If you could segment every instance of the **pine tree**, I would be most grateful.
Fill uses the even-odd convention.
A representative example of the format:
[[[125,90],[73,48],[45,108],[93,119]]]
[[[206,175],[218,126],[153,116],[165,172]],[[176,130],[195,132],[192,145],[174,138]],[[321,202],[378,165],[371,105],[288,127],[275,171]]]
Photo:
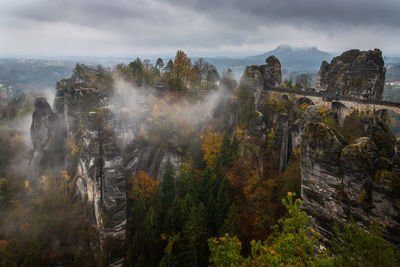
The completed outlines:
[[[224,177],[219,179],[220,181],[218,188],[217,196],[216,201],[216,208],[215,214],[214,223],[216,227],[215,229],[216,231],[221,228],[224,223],[226,217],[228,213],[230,206],[232,205],[233,199],[229,182],[228,178],[226,176]]]
[[[353,219],[351,225],[345,225],[342,230],[336,225],[336,234],[339,240],[333,243],[333,252],[340,256],[336,265],[347,266],[399,266],[399,256],[394,250],[390,243],[384,240],[382,236],[385,227],[376,221],[370,226],[369,233],[358,226]]]
[[[223,138],[222,140],[222,144],[220,150],[219,163],[221,166],[222,167],[229,168],[232,166],[233,156],[233,148],[231,144],[230,140],[227,134],[225,133]]]
[[[238,229],[238,224],[239,220],[238,215],[238,210],[235,204],[236,203],[232,203],[229,208],[223,224],[220,229],[219,234],[222,234],[220,235],[227,233],[232,236],[237,235]]]
[[[162,193],[161,198],[163,209],[166,213],[171,207],[174,200],[176,194],[175,179],[175,173],[174,168],[169,158],[166,163],[165,168],[162,179],[161,187],[161,191]]]
[[[184,253],[186,262],[192,264],[189,266],[205,266],[208,258],[207,241],[209,234],[207,230],[206,213],[205,207],[201,202],[197,205],[193,206],[191,210],[188,218],[184,226],[183,231],[183,237],[184,235],[186,245],[184,249]]]

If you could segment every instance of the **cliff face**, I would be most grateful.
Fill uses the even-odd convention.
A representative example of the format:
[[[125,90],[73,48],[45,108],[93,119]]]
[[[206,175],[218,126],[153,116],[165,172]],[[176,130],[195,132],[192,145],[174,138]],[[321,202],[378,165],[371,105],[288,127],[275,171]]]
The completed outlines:
[[[251,65],[246,67],[243,78],[250,79],[253,81],[254,95],[256,107],[257,111],[261,112],[263,115],[265,112],[265,100],[266,102],[265,90],[278,88],[282,85],[282,81],[281,66],[280,62],[275,56],[271,56],[266,59],[266,64],[262,65]]]
[[[263,136],[261,144],[267,144],[266,135],[273,136],[272,148],[276,157],[269,155],[267,159],[276,161],[276,167],[280,173],[284,171],[294,149],[301,149],[301,194],[303,201],[303,209],[312,216],[315,229],[321,233],[322,239],[327,245],[335,238],[334,224],[349,224],[352,218],[361,226],[367,229],[370,223],[376,220],[386,225],[385,238],[400,247],[400,194],[399,151],[395,149],[395,140],[385,121],[385,112],[356,113],[349,115],[341,114],[342,110],[319,105],[307,99],[297,99],[292,96],[277,96],[274,92],[267,94],[269,88],[277,89],[282,85],[279,73],[280,65],[276,58],[269,58],[264,66],[249,66],[245,72],[245,77],[252,77],[256,110],[261,113],[257,121],[258,131],[252,131],[253,135]],[[325,91],[331,95],[335,95],[337,90],[340,95],[352,96],[361,98],[382,99],[385,70],[380,50],[368,51],[350,50],[333,59],[331,63],[323,62],[317,79],[317,89]],[[342,118],[341,124],[338,118]]]
[[[367,229],[370,223],[376,220],[387,226],[384,236],[394,244],[400,246],[400,211],[399,171],[393,167],[398,157],[398,152],[388,151],[381,146],[376,145],[383,137],[392,143],[394,150],[393,135],[383,125],[379,117],[374,117],[372,122],[364,122],[365,129],[374,128],[370,131],[365,131],[362,137],[349,144],[337,133],[324,124],[317,122],[308,122],[305,127],[302,138],[301,155],[301,164],[303,209],[314,218],[314,224],[325,242],[328,243],[335,238],[334,223],[341,224],[349,223],[351,216],[360,225]]]
[[[109,265],[114,266],[123,265],[125,252],[124,243],[126,236],[127,212],[127,181],[139,171],[144,171],[160,180],[166,163],[169,158],[177,171],[180,165],[180,154],[170,145],[166,147],[156,146],[145,140],[142,135],[149,131],[145,116],[149,111],[146,105],[141,109],[141,113],[134,116],[122,106],[117,107],[113,106],[109,99],[96,88],[86,88],[72,79],[67,79],[57,83],[57,90],[53,112],[50,106],[44,98],[38,98],[35,103],[35,108],[31,128],[31,135],[33,146],[29,167],[31,171],[31,178],[33,184],[40,182],[40,177],[46,170],[41,163],[49,161],[48,155],[53,156],[60,155],[61,160],[53,167],[53,171],[67,170],[75,183],[76,189],[84,203],[86,218],[98,231],[98,239],[92,240],[93,253],[104,244],[112,242],[114,246],[111,251],[107,251],[110,255]]]
[[[267,89],[275,89],[281,87],[282,83],[281,65],[279,60],[273,55],[266,59],[266,64],[262,65],[251,65],[246,67],[241,83],[247,83],[251,85],[255,106],[256,118],[252,120],[248,130],[249,132],[249,141],[245,146],[245,153],[251,162],[257,162],[258,168],[258,174],[261,179],[267,170],[267,165],[270,163],[265,159],[269,158],[269,161],[277,161],[276,167],[282,172],[286,167],[288,160],[288,149],[290,145],[289,140],[290,133],[287,114],[278,114],[269,112],[267,103],[268,101]],[[274,146],[275,150],[280,151],[280,155],[269,155],[265,154],[265,147],[268,145],[267,134],[274,130]]]
[[[64,164],[64,146],[60,144],[64,142],[65,133],[63,127],[58,118],[57,114],[53,112],[50,106],[47,102],[45,98],[40,97],[35,100],[34,107],[34,111],[32,115],[32,122],[30,132],[33,148],[29,157],[29,175],[28,179],[30,184],[35,185],[37,178],[41,176],[46,168],[48,168],[47,164]],[[61,152],[56,154],[55,152]]]
[[[382,52],[378,49],[366,51],[360,51],[355,49],[344,52],[343,54],[332,59],[331,63],[323,62],[319,71],[316,85],[317,90],[326,91],[328,94],[333,95],[353,96],[365,99],[364,98],[381,100],[383,95],[383,90],[386,71],[382,57]]]

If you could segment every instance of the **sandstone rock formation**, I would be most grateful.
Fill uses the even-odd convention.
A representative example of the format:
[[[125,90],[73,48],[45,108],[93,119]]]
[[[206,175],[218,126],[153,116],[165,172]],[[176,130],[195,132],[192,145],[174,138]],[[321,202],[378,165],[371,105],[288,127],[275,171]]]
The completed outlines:
[[[266,59],[266,65],[264,65],[264,72],[263,70],[264,76],[264,89],[277,88],[281,86],[282,82],[281,65],[279,60],[274,56],[271,56]]]
[[[59,122],[57,115],[52,110],[46,99],[42,97],[38,97],[35,101],[34,106],[34,111],[32,115],[32,120],[30,134],[33,147],[29,157],[29,174],[28,181],[33,185],[37,184],[37,178],[41,176],[42,172],[47,166],[43,166],[43,162],[42,159],[52,159],[51,163],[56,164],[63,164],[63,155],[58,154],[63,154],[64,150],[63,142],[64,134],[63,127]],[[54,153],[57,151],[61,153]],[[58,162],[54,161],[58,160]]]
[[[345,52],[339,56],[332,59],[331,64],[324,61],[322,63],[318,75],[316,86],[317,90],[324,91],[331,95],[335,95],[352,96],[364,99],[374,99],[381,100],[383,95],[383,91],[386,71],[382,56],[382,52],[378,49],[366,51],[361,51],[354,49]]]
[[[129,111],[125,111],[123,106],[113,107],[107,98],[94,88],[85,88],[71,78],[60,81],[57,85],[57,91],[54,105],[55,113],[44,98],[36,99],[31,130],[32,143],[34,144],[29,165],[32,181],[40,181],[40,175],[45,170],[41,163],[49,160],[46,155],[54,156],[58,153],[61,157],[60,162],[55,165],[58,171],[67,170],[73,178],[77,191],[84,203],[86,218],[98,231],[98,240],[92,240],[93,244],[102,244],[108,239],[114,239],[120,247],[112,249],[110,262],[111,266],[122,266],[124,262],[124,244],[126,236],[127,212],[127,181],[139,171],[144,171],[151,176],[161,179],[166,161],[170,159],[176,171],[179,171],[181,156],[171,143],[165,147],[156,146],[140,137],[139,131],[149,131],[146,121],[146,107],[141,108],[141,113],[134,116],[126,116]]]
[[[289,97],[274,100],[274,92],[267,95],[266,90],[279,88],[281,84],[280,63],[275,57],[267,58],[267,64],[262,66],[253,65],[246,68],[244,77],[251,78],[256,109],[260,114],[254,123],[253,131],[249,131],[250,135],[260,137],[259,144],[266,144],[265,132],[273,133],[274,138],[273,149],[278,154],[277,167],[280,172],[284,171],[293,149],[301,145],[301,192],[303,200],[303,209],[312,216],[315,229],[321,233],[322,239],[327,245],[335,238],[334,224],[349,224],[352,216],[360,226],[367,229],[370,223],[376,220],[387,225],[385,238],[400,247],[400,187],[400,151],[398,141],[395,149],[395,140],[384,121],[385,113],[369,111],[369,114],[357,115],[356,120],[360,123],[359,138],[355,140],[348,140],[337,131],[326,125],[326,118],[330,117],[338,123],[341,117],[342,124],[348,114],[341,106],[331,109],[317,105],[310,101],[296,101],[297,105],[281,107],[272,111],[267,109],[266,103],[277,101],[281,103],[290,103]],[[333,59],[331,63],[323,62],[318,76],[317,85],[318,90],[326,91],[327,95],[335,96],[337,91],[339,95],[378,100],[382,98],[385,70],[380,50],[368,51],[350,50]],[[300,105],[303,102],[310,106],[301,112]],[[252,147],[253,154],[257,154],[260,149]],[[262,158],[262,154],[252,158]]]
[[[246,68],[243,76],[241,82],[245,82],[251,85],[257,116],[252,122],[249,128],[251,135],[258,140],[253,142],[258,144],[253,146],[247,150],[250,158],[254,161],[259,162],[259,174],[261,177],[266,169],[264,159],[266,155],[262,155],[260,151],[263,151],[263,146],[265,146],[267,141],[266,138],[266,129],[268,122],[272,120],[267,114],[266,110],[267,98],[267,90],[279,88],[282,84],[281,63],[275,56],[271,56],[266,59],[266,65],[251,65]],[[290,135],[287,114],[280,116],[275,137],[277,140],[274,145],[277,149],[281,151],[282,159],[278,164],[280,171],[285,169],[287,164],[289,151],[288,152]]]
[[[302,182],[301,189],[303,201],[303,209],[314,218],[314,226],[321,234],[323,241],[329,244],[335,237],[334,224],[349,224],[351,216],[361,226],[367,229],[374,220],[386,225],[385,237],[398,247],[400,246],[400,201],[400,193],[398,185],[400,181],[400,174],[393,163],[397,161],[398,153],[388,152],[384,147],[376,145],[383,139],[393,140],[390,132],[380,126],[379,118],[373,115],[373,120],[363,120],[365,132],[364,136],[348,144],[344,138],[324,124],[319,122],[309,121],[303,130],[301,152],[301,166]],[[386,157],[392,155],[390,159]]]
[[[342,224],[349,223],[351,215],[365,229],[375,218],[387,225],[385,237],[396,245],[400,246],[400,140],[395,141],[380,117],[374,114],[361,119],[364,136],[354,141],[347,140],[335,130],[326,125],[321,114],[321,108],[310,101],[299,101],[297,107],[282,107],[278,110],[267,110],[267,90],[279,88],[282,84],[281,65],[276,57],[270,56],[264,66],[252,65],[247,67],[243,78],[250,82],[255,102],[255,115],[249,127],[247,139],[253,139],[245,144],[244,152],[252,162],[257,162],[259,176],[263,177],[267,161],[276,161],[276,167],[282,173],[287,166],[292,150],[301,145],[301,188],[304,210],[314,218],[314,226],[327,244],[334,238],[334,223]],[[111,265],[123,265],[124,247],[127,219],[127,180],[140,170],[160,180],[167,160],[171,160],[176,172],[180,168],[182,152],[178,145],[178,135],[174,132],[162,146],[140,137],[142,133],[149,134],[152,130],[146,120],[149,109],[144,106],[132,116],[127,106],[112,107],[108,100],[95,89],[83,87],[70,78],[58,83],[54,111],[43,97],[36,100],[31,129],[33,148],[30,160],[31,182],[39,178],[43,169],[41,162],[48,154],[55,155],[54,150],[61,155],[57,160],[58,167],[72,172],[77,191],[83,200],[87,218],[98,230],[100,243],[108,237],[116,238],[121,246],[112,253]],[[359,97],[366,95],[372,99],[381,99],[385,72],[380,50],[361,52],[357,50],[351,50],[333,59],[331,63],[323,62],[318,77],[317,88],[330,94],[355,95]],[[238,124],[238,105],[228,97],[213,116],[213,122],[232,135]],[[264,155],[268,133],[273,133],[273,150],[277,151],[276,158]],[[298,118],[301,103],[309,105],[303,112],[302,119]],[[79,147],[79,153],[72,154],[72,145]],[[342,109],[338,108],[334,112],[340,113]],[[289,102],[287,95],[285,101]]]

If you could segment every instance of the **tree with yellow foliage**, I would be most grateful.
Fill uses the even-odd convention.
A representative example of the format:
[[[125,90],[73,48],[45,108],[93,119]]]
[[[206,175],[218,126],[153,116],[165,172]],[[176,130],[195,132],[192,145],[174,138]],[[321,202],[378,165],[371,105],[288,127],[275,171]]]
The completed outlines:
[[[203,141],[202,145],[202,149],[204,154],[204,160],[206,161],[207,165],[211,170],[215,170],[217,166],[217,160],[220,153],[220,151],[223,139],[223,135],[219,133],[210,131],[204,136],[202,136]]]

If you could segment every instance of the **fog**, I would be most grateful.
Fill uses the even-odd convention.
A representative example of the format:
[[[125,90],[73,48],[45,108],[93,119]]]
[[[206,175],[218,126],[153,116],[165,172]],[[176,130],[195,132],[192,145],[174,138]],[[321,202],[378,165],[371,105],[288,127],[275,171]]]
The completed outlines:
[[[141,121],[146,119],[150,121],[155,118],[163,119],[175,124],[187,127],[196,128],[202,126],[212,119],[215,110],[227,97],[231,97],[231,93],[221,86],[214,90],[199,92],[200,97],[195,97],[179,96],[179,93],[168,93],[157,91],[153,88],[135,87],[121,79],[117,78],[115,81],[115,92],[114,96],[110,102],[110,107],[113,112],[119,115],[121,119],[127,119],[130,121]]]

